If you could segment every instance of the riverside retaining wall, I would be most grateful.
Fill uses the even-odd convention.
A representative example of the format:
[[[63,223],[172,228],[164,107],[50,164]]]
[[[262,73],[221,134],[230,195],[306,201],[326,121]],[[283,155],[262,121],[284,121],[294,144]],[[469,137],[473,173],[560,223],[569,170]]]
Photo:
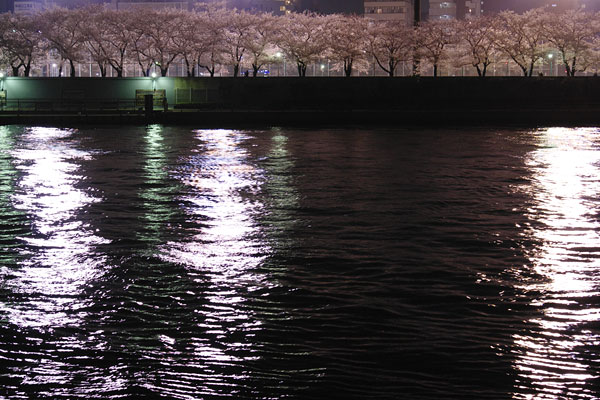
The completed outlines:
[[[183,78],[173,77],[145,78],[26,78],[6,77],[2,82],[8,102],[18,100],[39,100],[50,101],[73,100],[81,102],[104,100],[135,100],[136,90],[165,90],[169,112],[162,117],[176,121],[193,122],[198,118],[208,121],[213,119],[218,123],[219,119],[231,120],[226,113],[243,113],[248,120],[259,122],[270,115],[279,117],[281,123],[297,114],[299,122],[315,117],[318,121],[338,118],[345,120],[354,115],[369,123],[380,121],[394,123],[405,120],[432,122],[494,123],[529,122],[541,124],[566,122],[577,124],[600,124],[600,77],[556,78],[552,77],[530,78],[517,77],[461,78],[389,78],[385,77],[321,78]]]

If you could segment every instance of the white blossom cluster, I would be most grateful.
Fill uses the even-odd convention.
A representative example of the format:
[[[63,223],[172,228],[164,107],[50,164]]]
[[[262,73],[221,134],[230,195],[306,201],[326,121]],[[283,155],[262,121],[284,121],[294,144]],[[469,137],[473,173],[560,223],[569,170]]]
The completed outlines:
[[[389,22],[374,22],[358,16],[332,15],[325,16],[307,13],[278,16],[217,8],[207,8],[195,11],[135,9],[124,11],[109,10],[101,7],[90,7],[82,9],[54,9],[35,15],[0,14],[0,69],[6,70],[14,76],[29,76],[36,65],[56,64],[61,71],[65,65],[73,77],[77,63],[94,63],[103,77],[110,69],[119,77],[127,75],[127,65],[135,64],[146,77],[154,67],[164,76],[173,64],[184,65],[188,76],[198,76],[200,72],[213,76],[217,71],[226,69],[236,76],[247,70],[254,76],[266,65],[280,64],[286,61],[297,69],[298,76],[305,76],[308,66],[326,59],[333,69],[343,72],[344,76],[379,69],[394,77],[400,63],[409,64],[414,75],[426,70],[438,77],[442,68],[474,68],[479,76],[485,76],[491,64],[516,65],[524,76],[532,76],[535,67],[551,58],[570,76],[600,67],[600,15],[578,11],[551,13],[538,8],[521,15],[510,12],[463,21],[449,20],[427,21],[415,27]]]

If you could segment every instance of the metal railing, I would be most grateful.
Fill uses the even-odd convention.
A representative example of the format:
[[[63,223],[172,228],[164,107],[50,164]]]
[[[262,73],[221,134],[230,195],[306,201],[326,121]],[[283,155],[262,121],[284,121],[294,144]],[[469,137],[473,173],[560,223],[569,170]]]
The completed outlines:
[[[78,115],[95,115],[99,114],[116,115],[144,115],[144,107],[137,105],[135,99],[128,100],[120,99],[13,99],[15,100],[7,99],[0,103],[0,114],[55,114]]]

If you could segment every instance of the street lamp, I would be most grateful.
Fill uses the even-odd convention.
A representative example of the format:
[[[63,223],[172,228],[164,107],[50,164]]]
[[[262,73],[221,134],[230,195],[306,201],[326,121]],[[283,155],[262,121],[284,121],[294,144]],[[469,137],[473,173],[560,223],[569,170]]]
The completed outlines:
[[[4,91],[4,76],[5,78],[4,72],[0,71],[0,91]]]
[[[157,75],[155,71],[154,70],[151,74],[152,82],[152,90],[155,91],[156,89],[156,81]]]
[[[549,76],[552,76],[553,66],[552,62],[553,60],[553,55],[551,52],[549,55],[548,53],[549,65],[550,67],[549,72]]]

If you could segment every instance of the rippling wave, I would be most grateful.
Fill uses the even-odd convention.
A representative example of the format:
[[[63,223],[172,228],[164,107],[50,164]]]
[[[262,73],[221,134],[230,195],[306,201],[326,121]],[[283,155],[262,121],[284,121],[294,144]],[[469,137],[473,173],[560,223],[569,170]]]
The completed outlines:
[[[598,325],[599,265],[600,130],[596,129],[480,130],[295,130],[276,128],[264,131],[201,130],[151,125],[147,127],[69,129],[11,126],[0,127],[0,398],[197,399],[229,398],[484,399],[597,399],[600,368]]]

